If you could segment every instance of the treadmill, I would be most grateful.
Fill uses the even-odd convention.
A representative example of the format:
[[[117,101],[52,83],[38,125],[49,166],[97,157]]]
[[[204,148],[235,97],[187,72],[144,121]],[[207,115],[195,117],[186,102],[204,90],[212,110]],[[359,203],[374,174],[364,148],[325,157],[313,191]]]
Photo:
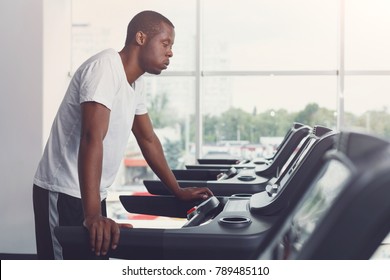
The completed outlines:
[[[178,179],[178,184],[182,187],[206,187],[210,189],[214,195],[228,196],[238,194],[252,194],[265,191],[267,186],[271,183],[279,184],[278,178],[286,178],[283,173],[290,169],[293,163],[299,158],[301,154],[306,152],[314,142],[328,133],[332,134],[332,130],[326,127],[317,125],[313,128],[309,134],[304,137],[299,144],[293,145],[286,144],[290,147],[285,149],[292,153],[287,155],[286,151],[282,151],[283,159],[279,159],[271,162],[270,165],[265,164],[261,166],[254,166],[251,168],[242,168],[238,169],[233,167],[224,172],[219,174],[219,178],[216,179],[215,169],[205,170],[193,170],[189,172],[195,177],[199,175],[199,178],[192,178],[185,180]],[[144,184],[149,193],[156,195],[170,195],[169,189],[159,180],[144,180]],[[332,144],[332,140],[328,140],[328,147]],[[306,130],[307,127],[300,127]],[[291,148],[296,145],[295,149]]]
[[[244,160],[236,164],[204,164],[186,165],[187,170],[191,170],[198,169],[202,170],[207,169],[207,170],[212,169],[228,170],[232,167],[239,169],[261,167],[270,174],[275,172],[274,166],[275,167],[282,165],[285,160],[289,157],[299,145],[302,140],[310,133],[311,127],[296,122],[288,132],[273,157],[267,158],[260,158],[249,161],[250,160]],[[180,170],[176,172],[179,174]]]
[[[186,165],[186,169],[176,169],[172,170],[177,180],[197,180],[210,181],[224,179],[228,176],[234,176],[239,170],[246,169],[261,168],[265,174],[270,174],[278,172],[278,167],[284,164],[290,155],[299,148],[299,145],[302,141],[311,131],[311,127],[299,123],[295,123],[286,134],[282,142],[273,156],[268,158],[258,158],[251,160],[242,160],[234,163],[229,160],[207,160],[203,161],[198,159],[202,163],[197,165]],[[152,184],[151,180],[147,180],[146,184]]]
[[[389,233],[390,229],[390,151],[389,142],[372,136],[353,133],[344,133],[340,139],[337,150],[327,154],[326,163],[308,190],[293,211],[278,222],[258,249],[257,259],[310,259],[333,260],[369,260]]]
[[[214,158],[199,158],[197,160],[199,164],[205,164],[224,165],[245,164],[250,162],[250,160],[244,159],[237,159],[239,158],[234,159]],[[259,162],[263,161],[264,162],[271,161],[276,155],[280,150],[280,148],[284,146],[286,142],[294,131],[303,126],[304,126],[304,124],[296,122],[294,122],[292,126],[286,133],[282,141],[278,147],[275,154],[271,156],[267,157],[258,158],[253,161]]]
[[[120,200],[128,212],[183,218],[187,217],[188,221],[183,227],[175,229],[147,229],[143,228],[121,229],[121,238],[117,249],[109,252],[109,257],[124,259],[251,259],[269,231],[283,215],[289,211],[303,193],[315,175],[324,163],[322,159],[325,152],[333,148],[338,133],[331,131],[320,137],[318,137],[307,146],[308,150],[296,159],[296,164],[291,164],[290,169],[283,173],[286,180],[280,180],[277,187],[271,185],[268,202],[262,197],[251,196],[238,194],[230,196],[214,196],[204,201],[194,202],[182,202],[171,196],[121,196]],[[87,231],[82,227],[56,227],[55,232],[64,249],[64,257],[68,259],[87,259],[96,257],[90,252]],[[289,195],[291,187],[296,195]]]

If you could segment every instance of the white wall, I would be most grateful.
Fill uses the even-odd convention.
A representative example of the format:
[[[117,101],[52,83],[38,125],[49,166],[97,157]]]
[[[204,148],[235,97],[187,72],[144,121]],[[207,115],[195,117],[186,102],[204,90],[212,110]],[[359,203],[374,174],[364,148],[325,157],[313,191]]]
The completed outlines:
[[[36,252],[32,203],[32,179],[38,162],[42,153],[42,149],[47,136],[48,126],[57,107],[60,98],[63,94],[62,87],[67,78],[62,75],[68,71],[68,66],[63,61],[69,61],[70,25],[70,0],[0,0],[0,35],[1,40],[0,63],[0,132],[0,148],[1,152],[0,161],[0,222],[1,226],[0,241],[0,253],[14,253],[31,254]],[[60,87],[62,92],[56,92]]]
[[[44,80],[43,113],[43,146],[46,142],[46,140],[49,135],[51,126],[59,105],[62,100],[70,80],[69,74],[71,67],[71,0],[43,0],[44,4],[44,51],[43,55],[44,61],[44,70],[43,74]]]

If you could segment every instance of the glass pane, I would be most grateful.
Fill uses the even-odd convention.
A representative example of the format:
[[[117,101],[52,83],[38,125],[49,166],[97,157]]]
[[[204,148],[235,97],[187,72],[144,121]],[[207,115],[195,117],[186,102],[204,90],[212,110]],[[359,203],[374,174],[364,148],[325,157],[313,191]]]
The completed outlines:
[[[310,125],[322,125],[332,128],[336,127],[336,77],[330,76],[280,76],[236,77],[205,77],[203,104],[204,124],[203,139],[204,145],[203,150],[204,156],[214,146],[227,141],[234,142],[241,141],[243,145],[247,143],[258,144],[266,137],[275,137],[279,142],[294,121]]]
[[[195,95],[195,81],[194,77],[159,77],[147,76],[145,79],[148,108],[149,114],[156,132],[162,144],[169,164],[172,169],[182,168],[186,162],[192,162],[194,157],[194,150],[193,152],[195,133],[194,129]]]
[[[154,127],[155,132],[159,138],[162,145],[169,165],[172,169],[183,168],[186,161],[193,161],[194,155],[190,148],[194,146],[194,138],[190,136],[191,126],[194,124],[189,121],[194,119],[194,87],[194,79],[183,77],[164,77],[144,76],[145,86],[144,95],[146,95],[148,112]],[[143,185],[142,179],[157,179],[147,165],[145,161],[134,137],[132,136],[128,144],[127,150],[125,153],[122,169],[123,172],[118,176],[116,184],[121,186]]]
[[[75,71],[80,64],[88,57],[106,48],[113,48],[119,51],[123,47],[126,36],[127,25],[133,16],[137,13],[143,10],[154,10],[162,14],[172,21],[175,26],[175,32],[176,36],[173,50],[174,56],[169,67],[169,71],[193,71],[195,67],[195,23],[196,17],[195,0],[188,1],[170,0],[165,1],[153,0],[145,0],[141,1],[131,0],[114,0],[110,1],[102,0],[78,0],[72,2],[72,71]],[[101,16],[107,14],[107,10],[111,16]]]
[[[345,127],[363,130],[368,132],[383,136],[390,139],[390,100],[387,95],[390,91],[390,76],[347,76],[345,80]]]
[[[339,9],[337,0],[326,1],[320,0],[275,0],[271,1],[247,0],[238,1],[230,0],[214,0],[212,1],[203,1],[204,5],[202,10],[204,19],[202,35],[204,40],[203,61],[205,70],[333,70],[337,67],[338,21]]]
[[[345,66],[347,70],[390,70],[390,18],[389,14],[390,10],[390,1],[386,0],[354,0],[352,1],[346,1],[345,8]]]

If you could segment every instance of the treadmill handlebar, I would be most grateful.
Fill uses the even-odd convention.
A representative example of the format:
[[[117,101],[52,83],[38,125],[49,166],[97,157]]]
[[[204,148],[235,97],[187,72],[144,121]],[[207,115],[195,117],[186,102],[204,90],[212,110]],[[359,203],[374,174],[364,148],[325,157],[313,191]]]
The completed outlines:
[[[163,256],[163,229],[152,229],[134,228],[130,229],[124,228],[120,228],[120,238],[117,249],[114,250],[110,249],[107,255],[102,257],[98,257],[91,251],[90,247],[88,230],[82,226],[58,226],[60,227],[55,227],[54,232],[57,238],[60,242],[63,249],[63,255],[64,259],[71,259],[75,260],[86,259],[104,259],[108,258],[129,259],[161,259]]]

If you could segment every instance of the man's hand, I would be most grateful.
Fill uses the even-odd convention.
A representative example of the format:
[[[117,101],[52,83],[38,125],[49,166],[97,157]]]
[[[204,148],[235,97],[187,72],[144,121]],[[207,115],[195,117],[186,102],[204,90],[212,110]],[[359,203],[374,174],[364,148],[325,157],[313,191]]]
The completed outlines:
[[[185,188],[179,188],[178,192],[175,193],[175,196],[179,199],[183,201],[187,201],[203,199],[204,200],[212,196],[213,196],[213,194],[208,188],[204,187],[187,187]]]
[[[116,249],[119,242],[120,234],[120,228],[124,227],[127,228],[132,228],[132,224],[118,224],[111,219],[107,218],[103,216],[98,216],[100,217],[89,219],[84,219],[84,226],[88,229],[89,233],[90,240],[90,244],[92,251],[94,251],[97,256],[106,255],[109,249]]]

